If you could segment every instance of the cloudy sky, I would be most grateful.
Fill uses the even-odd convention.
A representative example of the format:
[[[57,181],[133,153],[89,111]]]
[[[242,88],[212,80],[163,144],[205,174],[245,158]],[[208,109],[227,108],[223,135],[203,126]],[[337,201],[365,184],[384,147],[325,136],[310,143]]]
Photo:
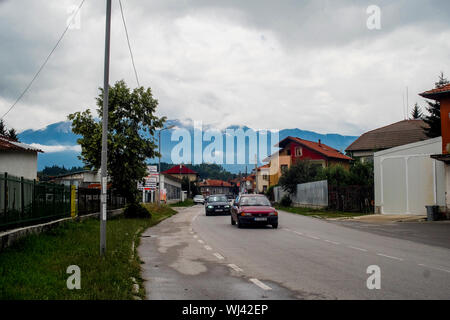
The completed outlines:
[[[160,104],[158,113],[172,119],[194,119],[221,128],[231,125],[245,125],[255,128],[297,128],[319,132],[358,135],[365,131],[403,119],[405,92],[409,87],[409,105],[426,103],[416,94],[433,87],[440,71],[450,76],[450,0],[432,1],[410,0],[385,1],[315,0],[310,1],[240,0],[215,1],[211,0],[122,0],[141,85],[151,87]],[[69,31],[32,87],[5,119],[8,125],[20,130],[41,128],[52,123],[65,120],[69,113],[95,107],[95,98],[102,83],[103,72],[105,1],[86,0],[80,14],[80,28]],[[29,82],[65,28],[71,6],[78,6],[81,0],[0,0],[0,115],[6,111]],[[132,87],[136,86],[117,0],[113,0],[111,69],[111,84],[123,78]],[[375,4],[381,8],[381,30],[369,30],[367,7]]]

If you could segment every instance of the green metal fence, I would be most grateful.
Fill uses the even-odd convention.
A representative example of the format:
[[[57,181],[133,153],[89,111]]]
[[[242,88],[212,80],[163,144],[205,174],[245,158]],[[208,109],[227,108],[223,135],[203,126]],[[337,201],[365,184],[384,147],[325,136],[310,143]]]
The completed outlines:
[[[70,216],[70,187],[55,184],[43,183],[16,177],[4,173],[0,175],[0,229],[5,229],[47,221],[66,216]]]
[[[11,229],[17,227],[35,224],[71,216],[71,187],[52,183],[38,182],[34,180],[28,180],[12,176],[5,173],[0,173],[0,230]],[[78,188],[75,196],[76,211],[78,215],[83,215],[100,211],[100,190],[96,189]],[[116,209],[125,207],[125,199],[109,190],[107,198],[108,204],[108,209]]]

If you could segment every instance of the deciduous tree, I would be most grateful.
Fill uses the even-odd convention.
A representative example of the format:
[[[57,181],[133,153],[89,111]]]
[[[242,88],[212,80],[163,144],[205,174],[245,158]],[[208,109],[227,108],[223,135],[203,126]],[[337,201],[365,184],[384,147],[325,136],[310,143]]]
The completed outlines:
[[[146,160],[158,156],[156,150],[157,146],[153,137],[156,130],[164,125],[165,117],[159,119],[155,114],[159,102],[154,99],[150,88],[141,87],[131,90],[124,81],[118,81],[109,91],[108,152],[108,174],[111,178],[113,187],[132,204],[137,202],[137,182],[143,179],[146,174]],[[100,89],[100,97],[96,98],[98,118],[94,118],[89,110],[74,113],[67,116],[72,122],[72,132],[82,136],[78,141],[82,148],[80,158],[89,169],[101,169],[101,145],[102,131],[103,89]]]

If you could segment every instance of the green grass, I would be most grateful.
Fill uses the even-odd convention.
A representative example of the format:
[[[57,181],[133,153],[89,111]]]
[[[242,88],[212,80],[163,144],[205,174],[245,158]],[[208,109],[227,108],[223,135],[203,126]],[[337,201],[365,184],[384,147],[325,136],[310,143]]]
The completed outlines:
[[[93,299],[119,300],[133,299],[131,277],[135,277],[140,286],[139,296],[144,298],[144,292],[140,275],[140,261],[135,251],[133,260],[131,249],[132,241],[136,239],[136,248],[140,239],[134,235],[138,230],[143,231],[177,212],[165,205],[159,208],[148,204],[147,208],[152,212],[152,219],[127,219],[121,216],[107,221],[107,248],[105,257],[99,257],[99,221],[95,219],[90,219],[79,222],[68,222],[45,233],[26,237],[0,253],[0,300],[11,299],[41,300],[52,299],[64,300]],[[71,265],[78,265],[81,270],[81,290],[69,290],[66,286],[67,279],[70,275],[66,273],[67,267]]]
[[[186,200],[175,203],[168,205],[171,207],[189,207],[194,205],[193,199],[188,198],[187,200],[186,198]]]
[[[334,211],[330,210],[318,209],[305,208],[297,207],[286,207],[278,205],[274,205],[276,209],[296,214],[326,219],[327,218],[351,217],[361,216],[364,215],[368,215],[363,213],[347,212]]]

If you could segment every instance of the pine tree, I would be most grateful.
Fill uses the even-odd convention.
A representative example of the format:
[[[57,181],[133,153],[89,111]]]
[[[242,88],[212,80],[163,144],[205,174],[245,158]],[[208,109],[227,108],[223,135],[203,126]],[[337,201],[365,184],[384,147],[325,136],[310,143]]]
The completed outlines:
[[[18,142],[18,139],[17,134],[15,130],[15,129],[12,128],[8,131],[7,136],[10,140]]]
[[[419,105],[416,103],[411,113],[411,119],[418,120],[422,119],[423,115],[423,114]]]
[[[5,125],[2,119],[0,119],[0,136],[6,136],[7,134],[6,126]]]
[[[434,102],[427,101],[428,107],[425,107],[429,114],[423,118],[424,122],[428,124],[428,127],[424,127],[425,134],[430,138],[433,138],[441,136],[441,126],[440,103],[437,101],[432,101]],[[436,88],[440,88],[445,85],[450,83],[444,76],[442,71],[439,76],[438,82],[434,83]]]

